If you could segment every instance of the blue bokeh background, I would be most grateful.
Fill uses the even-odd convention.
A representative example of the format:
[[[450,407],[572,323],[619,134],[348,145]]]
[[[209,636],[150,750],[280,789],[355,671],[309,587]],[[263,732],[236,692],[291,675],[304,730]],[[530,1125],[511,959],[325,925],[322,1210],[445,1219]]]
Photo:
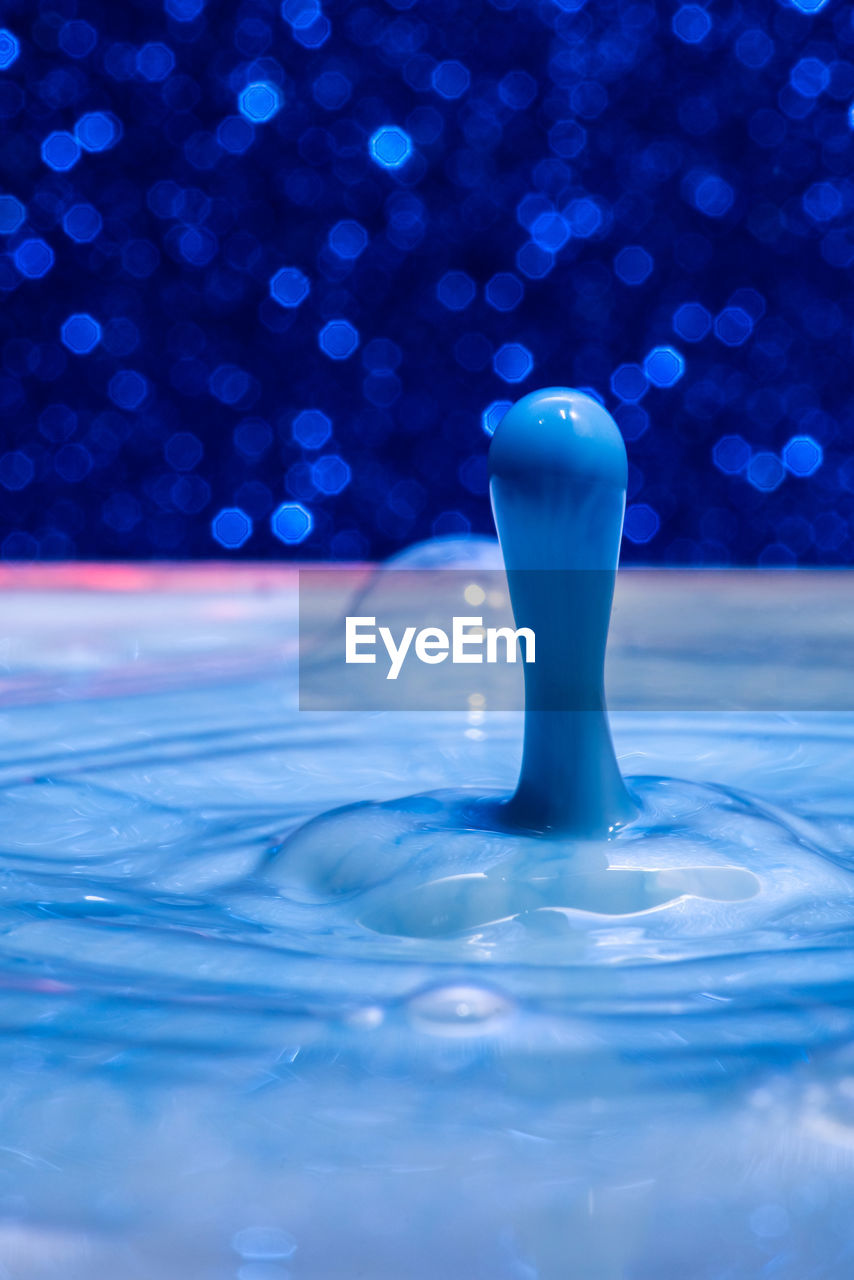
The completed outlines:
[[[838,0],[655,5],[637,0],[319,0],[205,5],[204,0],[8,1],[0,34],[1,379],[0,546],[4,558],[376,557],[426,536],[491,531],[484,467],[489,436],[509,402],[536,386],[560,383],[590,388],[614,412],[629,446],[630,480],[624,559],[649,563],[840,564],[852,557],[854,261],[854,9]]]

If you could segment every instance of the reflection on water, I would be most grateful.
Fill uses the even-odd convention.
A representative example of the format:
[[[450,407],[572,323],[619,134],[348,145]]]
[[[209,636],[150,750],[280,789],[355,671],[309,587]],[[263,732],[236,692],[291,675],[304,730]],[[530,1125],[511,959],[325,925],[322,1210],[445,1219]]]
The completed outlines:
[[[6,699],[0,739],[0,1262],[12,1277],[238,1277],[243,1280],[457,1277],[605,1280],[846,1277],[850,1272],[850,1202],[854,1187],[854,876],[852,872],[854,717],[625,715],[614,722],[618,754],[642,808],[639,820],[603,847],[544,853],[541,841],[453,829],[426,840],[424,815],[395,806],[361,808],[350,852],[323,839],[289,865],[282,839],[321,810],[470,784],[475,794],[501,793],[515,780],[520,742],[518,716],[299,715],[295,710],[293,593],[209,588],[189,594],[66,595],[59,629],[55,601],[26,592],[6,599]]]

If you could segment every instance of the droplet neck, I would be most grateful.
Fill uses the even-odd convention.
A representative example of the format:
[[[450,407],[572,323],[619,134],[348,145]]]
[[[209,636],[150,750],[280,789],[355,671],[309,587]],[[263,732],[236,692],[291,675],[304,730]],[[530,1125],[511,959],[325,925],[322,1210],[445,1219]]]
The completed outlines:
[[[528,829],[591,836],[604,834],[629,820],[635,812],[615,758],[604,698],[604,658],[624,511],[627,464],[623,442],[611,416],[592,398],[568,389],[551,388],[528,395],[511,408],[497,428],[490,451],[490,492],[517,627],[531,627],[537,638],[537,662],[525,666],[526,709],[523,758],[517,789],[507,806],[508,821]]]

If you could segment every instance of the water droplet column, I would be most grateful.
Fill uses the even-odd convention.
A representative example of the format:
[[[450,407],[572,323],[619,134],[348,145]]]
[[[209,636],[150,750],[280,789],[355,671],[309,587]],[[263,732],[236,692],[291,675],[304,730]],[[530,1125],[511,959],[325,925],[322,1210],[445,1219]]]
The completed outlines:
[[[526,702],[523,760],[517,789],[505,806],[505,817],[511,826],[566,835],[597,836],[630,820],[636,812],[616,762],[605,705],[604,660],[624,511],[627,470],[625,447],[615,422],[595,399],[567,388],[547,388],[524,397],[509,410],[494,433],[489,456],[491,498],[517,627],[531,627],[537,638],[537,661],[524,667]]]

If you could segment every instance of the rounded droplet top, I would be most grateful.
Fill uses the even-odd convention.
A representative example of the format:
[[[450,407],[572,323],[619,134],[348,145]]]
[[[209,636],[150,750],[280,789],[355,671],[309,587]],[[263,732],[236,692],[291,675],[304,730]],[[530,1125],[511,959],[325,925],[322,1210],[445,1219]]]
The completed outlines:
[[[491,443],[489,454],[489,474],[495,477],[518,478],[525,474],[544,473],[609,485],[624,490],[627,482],[627,464],[625,447],[619,429],[610,414],[594,398],[576,390],[560,387],[551,387],[532,392],[515,403],[498,425]]]

